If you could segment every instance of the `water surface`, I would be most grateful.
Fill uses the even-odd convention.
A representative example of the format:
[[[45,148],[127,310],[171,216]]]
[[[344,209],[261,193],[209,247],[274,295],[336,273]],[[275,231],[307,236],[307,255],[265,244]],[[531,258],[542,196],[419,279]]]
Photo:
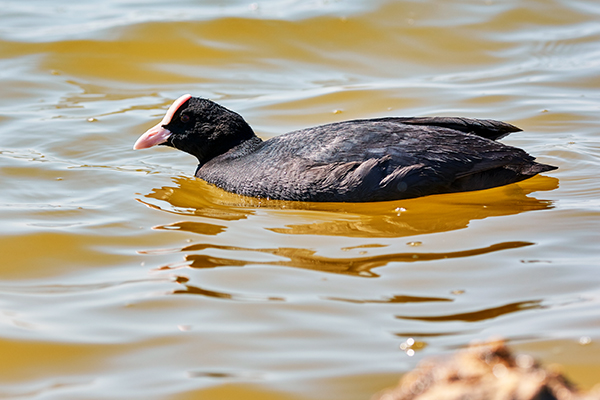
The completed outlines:
[[[502,335],[515,348],[548,363],[562,363],[566,374],[584,389],[600,382],[600,271],[599,130],[600,5],[593,1],[382,1],[347,0],[242,2],[233,0],[204,2],[90,1],[75,5],[60,1],[0,1],[0,179],[0,253],[0,397],[31,399],[223,399],[367,399],[426,357],[443,355],[474,341]],[[560,169],[519,183],[484,191],[369,204],[315,204],[256,200],[228,194],[194,178],[194,158],[171,149],[130,150],[137,136],[157,122],[174,99],[187,92],[209,98],[241,113],[263,139],[295,129],[352,118],[441,115],[499,119],[525,129],[502,140]]]

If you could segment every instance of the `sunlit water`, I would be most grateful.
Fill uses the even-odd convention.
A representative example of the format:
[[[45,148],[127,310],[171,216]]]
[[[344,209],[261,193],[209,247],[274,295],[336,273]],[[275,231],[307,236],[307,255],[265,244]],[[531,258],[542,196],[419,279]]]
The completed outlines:
[[[598,117],[600,113],[600,5],[595,1],[307,1],[211,1],[201,5],[191,1],[38,1],[0,1],[0,164],[1,168],[0,227],[0,397],[29,399],[232,399],[364,399],[391,384],[424,357],[446,354],[472,341],[503,335],[513,347],[549,363],[561,363],[568,376],[585,389],[600,381],[600,153]],[[194,158],[171,149],[130,150],[137,136],[157,122],[173,99],[186,92],[210,98],[242,114],[261,137],[267,138],[298,128],[347,119],[392,116],[454,115],[504,120],[525,129],[502,142],[522,148],[559,170],[520,183],[486,191],[371,204],[315,204],[260,201],[228,194],[194,178]]]

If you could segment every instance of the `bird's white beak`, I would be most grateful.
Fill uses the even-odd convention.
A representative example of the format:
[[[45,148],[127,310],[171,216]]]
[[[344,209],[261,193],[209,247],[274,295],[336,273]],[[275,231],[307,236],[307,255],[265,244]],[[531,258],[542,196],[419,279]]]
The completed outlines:
[[[143,149],[152,147],[160,144],[166,142],[172,132],[162,126],[162,122],[146,131],[145,133],[138,138],[133,147],[133,149]]]
[[[163,128],[170,123],[174,115],[182,105],[192,97],[189,93],[181,96],[176,100],[173,103],[169,108],[160,123],[146,131],[143,135],[138,138],[133,147],[133,149],[143,149],[152,147],[160,144],[166,142],[169,137],[172,133],[167,129]]]

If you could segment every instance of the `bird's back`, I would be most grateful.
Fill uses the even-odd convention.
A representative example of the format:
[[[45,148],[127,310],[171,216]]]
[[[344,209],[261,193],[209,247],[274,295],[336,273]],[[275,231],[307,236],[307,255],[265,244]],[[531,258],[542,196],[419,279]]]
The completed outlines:
[[[353,120],[314,127],[288,133],[263,142],[258,139],[241,145],[220,156],[214,158],[198,169],[197,176],[226,190],[249,196],[288,200],[315,201],[370,201],[393,200],[447,192],[483,189],[518,181],[555,167],[535,163],[532,157],[522,150],[493,141],[519,129],[509,124],[496,121],[435,117],[431,118],[385,118],[370,120]]]

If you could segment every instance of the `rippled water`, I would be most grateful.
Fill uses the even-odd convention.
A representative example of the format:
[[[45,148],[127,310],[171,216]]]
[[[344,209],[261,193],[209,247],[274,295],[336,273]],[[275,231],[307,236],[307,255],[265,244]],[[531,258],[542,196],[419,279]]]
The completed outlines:
[[[161,2],[131,1],[0,1],[0,176],[2,181],[0,243],[0,397],[58,399],[136,398],[153,399],[363,399],[394,382],[424,357],[444,354],[475,340],[501,335],[517,350],[531,353],[546,363],[562,363],[568,376],[585,389],[600,381],[600,183],[599,113],[600,109],[600,5],[595,1],[368,1],[362,0]],[[522,148],[559,170],[520,183],[485,191],[372,204],[316,204],[258,201],[225,193],[193,177],[195,159],[173,149],[130,150],[138,135],[157,122],[173,99],[186,92],[214,100],[241,113],[263,139],[298,128],[346,119],[391,116],[455,115],[504,120],[525,129],[502,141]]]

